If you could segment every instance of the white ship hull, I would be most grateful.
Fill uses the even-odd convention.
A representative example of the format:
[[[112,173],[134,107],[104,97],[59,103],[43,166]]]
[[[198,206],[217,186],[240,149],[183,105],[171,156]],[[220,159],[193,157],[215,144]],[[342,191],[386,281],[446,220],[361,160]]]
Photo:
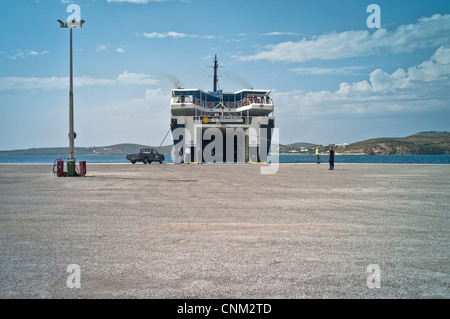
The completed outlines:
[[[272,133],[275,123],[275,118],[271,115],[275,108],[270,97],[270,91],[245,90],[234,93],[224,93],[219,97],[201,90],[190,90],[178,89],[172,91],[171,114],[171,126],[174,143],[174,153],[176,161],[201,162],[214,162],[218,163],[225,162],[266,162],[270,148]],[[183,151],[183,157],[177,155],[180,147]],[[186,159],[186,148],[190,156]]]

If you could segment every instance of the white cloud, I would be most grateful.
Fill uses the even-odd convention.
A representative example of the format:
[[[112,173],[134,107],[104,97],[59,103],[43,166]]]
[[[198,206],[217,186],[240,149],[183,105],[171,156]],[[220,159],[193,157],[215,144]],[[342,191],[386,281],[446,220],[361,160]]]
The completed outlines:
[[[21,90],[32,90],[36,89],[45,90],[52,90],[67,89],[69,86],[69,77],[49,77],[45,78],[31,77],[0,77],[0,91]],[[154,85],[159,83],[160,81],[155,79],[151,79],[149,75],[132,73],[126,71],[113,79],[108,79],[87,77],[74,77],[74,87],[101,85]]]
[[[65,89],[69,87],[69,77],[49,77],[45,78],[29,77],[28,78],[22,77],[2,77],[0,80],[0,90],[6,91],[9,90],[32,90],[34,89],[51,90]],[[78,87],[82,86],[101,85],[113,84],[115,81],[108,79],[99,79],[88,77],[74,77],[74,86]]]
[[[143,35],[144,37],[149,38],[165,38],[170,37],[175,38],[194,37],[196,37],[196,35],[189,35],[187,34],[170,31],[171,32],[163,33],[159,33],[155,32],[149,33],[144,32]]]
[[[107,0],[108,3],[128,3],[141,4],[145,4],[153,2],[166,2],[177,1],[175,0]]]
[[[115,50],[110,47],[112,46],[103,45],[105,44],[100,44],[99,46],[98,44],[96,51],[99,52],[110,52],[123,53],[126,51],[123,48],[119,47],[116,49]]]
[[[160,80],[152,79],[148,76],[150,75],[143,74],[131,73],[127,73],[129,72],[125,71],[117,77],[117,80],[120,84],[125,85],[151,85],[158,84]]]
[[[264,34],[264,35],[268,36],[272,36],[289,35],[298,35],[297,33],[291,32],[282,32],[274,31],[276,32],[272,32]]]
[[[16,50],[14,53],[9,56],[11,60],[24,59],[26,57],[25,53],[21,50]]]
[[[102,44],[101,44],[97,46],[97,52],[107,51],[105,50],[107,50],[107,46]]]
[[[28,50],[26,51],[18,49],[19,50],[14,50],[9,56],[10,59],[15,60],[20,59],[24,59],[28,57],[28,56],[35,57],[48,54],[51,52],[47,51],[41,51],[41,52],[33,50]]]
[[[305,94],[299,91],[285,92],[274,92],[273,96],[277,104],[279,112],[288,112],[299,113],[305,117],[330,115],[334,114],[359,115],[376,114],[380,115],[417,113],[426,112],[437,109],[450,108],[450,47],[442,47],[438,49],[429,60],[407,69],[398,69],[391,74],[379,69],[370,73],[368,80],[352,83],[342,82],[338,90],[333,92],[329,91],[311,92]]]
[[[386,52],[395,53],[393,54],[411,52],[418,49],[432,47],[438,47],[442,45],[450,44],[450,15],[443,15],[437,14],[430,17],[422,17],[414,24],[402,25],[391,31],[382,28],[372,33],[367,30],[335,32],[314,37],[310,40],[304,39],[297,42],[290,41],[264,47],[262,51],[253,55],[240,57],[239,60],[243,61],[254,60],[267,60],[275,62],[303,62],[316,59],[323,60],[330,60],[360,56],[366,56]]]
[[[301,68],[294,68],[290,70],[294,72],[301,75],[309,74],[318,75],[323,75],[344,74],[356,74],[356,70],[360,70],[364,67],[350,66],[349,67],[331,68],[321,68],[317,67]]]
[[[141,35],[149,39],[160,38],[158,39],[165,38],[197,38],[210,39],[214,39],[218,37],[211,35],[203,35],[189,34],[181,33],[173,31],[171,31],[164,33],[155,32],[149,33],[145,32]]]
[[[147,89],[145,93],[145,98],[144,100],[149,103],[158,105],[163,106],[167,105],[167,102],[170,98],[170,94],[164,93],[161,88],[156,88],[158,89]]]

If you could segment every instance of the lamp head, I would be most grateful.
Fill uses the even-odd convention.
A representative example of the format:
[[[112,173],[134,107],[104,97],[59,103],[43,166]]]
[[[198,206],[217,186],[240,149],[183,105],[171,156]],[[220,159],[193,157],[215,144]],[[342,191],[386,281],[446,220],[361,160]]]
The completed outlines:
[[[82,28],[82,26],[85,22],[85,20],[82,20],[78,21],[74,20],[68,21],[65,23],[63,21],[59,20],[56,20],[60,23],[60,27],[63,28]]]

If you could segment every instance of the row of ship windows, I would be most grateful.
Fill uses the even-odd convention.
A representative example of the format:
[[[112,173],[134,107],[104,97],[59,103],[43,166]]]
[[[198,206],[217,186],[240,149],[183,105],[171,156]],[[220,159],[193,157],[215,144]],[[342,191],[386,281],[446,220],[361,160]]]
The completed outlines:
[[[253,104],[271,104],[271,99],[268,97],[259,97],[247,98],[237,102],[206,102],[191,96],[185,97],[181,96],[174,99],[174,103],[190,103],[198,105],[203,107],[210,108],[214,108],[224,106],[225,108],[232,109]]]

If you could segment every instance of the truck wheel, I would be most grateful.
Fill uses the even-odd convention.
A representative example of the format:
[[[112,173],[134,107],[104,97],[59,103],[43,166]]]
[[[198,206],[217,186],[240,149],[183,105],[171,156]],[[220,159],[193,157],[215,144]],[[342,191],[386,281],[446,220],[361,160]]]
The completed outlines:
[[[136,161],[131,161],[131,162],[133,165],[136,164]]]
[[[163,163],[163,159],[160,159],[159,162],[161,165]]]

